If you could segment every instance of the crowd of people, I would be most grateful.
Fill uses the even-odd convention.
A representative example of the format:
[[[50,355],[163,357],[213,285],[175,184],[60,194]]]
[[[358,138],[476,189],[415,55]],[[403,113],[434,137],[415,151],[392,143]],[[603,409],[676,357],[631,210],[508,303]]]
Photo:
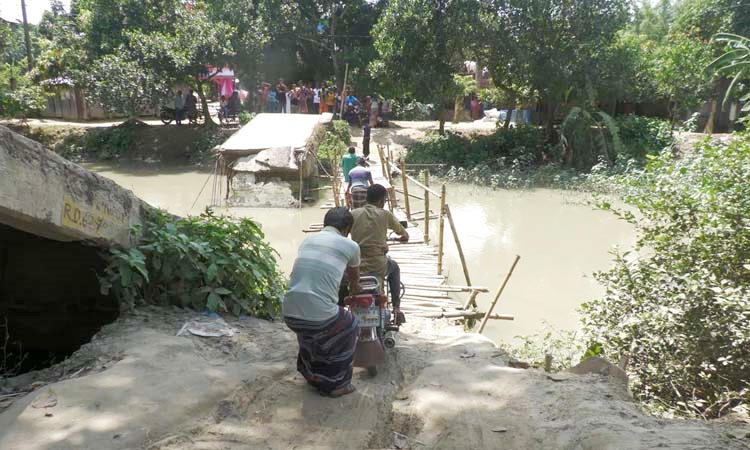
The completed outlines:
[[[347,90],[341,95],[336,85],[324,83],[300,82],[288,84],[281,78],[276,83],[262,82],[255,91],[254,100],[254,112],[318,114],[329,112],[340,116],[351,124],[358,124],[369,123],[371,127],[382,126],[390,119],[391,111],[391,102],[376,95],[367,96],[362,99],[358,98],[353,91]],[[345,107],[341,110],[342,100]]]

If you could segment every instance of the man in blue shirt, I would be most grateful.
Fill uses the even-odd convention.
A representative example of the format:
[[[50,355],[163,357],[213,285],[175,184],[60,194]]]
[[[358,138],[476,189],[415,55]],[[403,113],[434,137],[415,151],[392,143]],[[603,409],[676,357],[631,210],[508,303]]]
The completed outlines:
[[[352,94],[354,93],[349,92],[345,100],[346,106],[353,106],[360,102],[356,99],[358,98]]]

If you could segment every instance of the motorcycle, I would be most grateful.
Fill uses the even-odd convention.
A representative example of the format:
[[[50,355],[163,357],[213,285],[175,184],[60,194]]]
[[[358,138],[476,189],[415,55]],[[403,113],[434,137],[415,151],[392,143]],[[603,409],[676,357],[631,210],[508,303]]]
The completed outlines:
[[[366,368],[370,376],[377,376],[377,366],[385,363],[385,349],[395,347],[395,332],[399,331],[399,326],[391,320],[391,316],[388,306],[388,298],[383,291],[378,277],[367,275],[360,277],[360,286],[361,290],[360,294],[346,296],[343,303],[359,321],[359,333],[357,345],[355,349],[354,366]],[[399,295],[403,295],[403,290]]]
[[[175,109],[171,107],[165,106],[161,106],[159,118],[166,125],[170,123],[176,119],[175,114]],[[188,123],[194,124],[198,124],[203,122],[203,114],[202,109],[197,109],[191,112],[183,111],[184,116],[183,119],[188,121]]]

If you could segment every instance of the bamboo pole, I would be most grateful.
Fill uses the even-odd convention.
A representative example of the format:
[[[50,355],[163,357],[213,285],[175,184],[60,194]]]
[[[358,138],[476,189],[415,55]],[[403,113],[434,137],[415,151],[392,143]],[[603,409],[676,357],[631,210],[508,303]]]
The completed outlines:
[[[465,258],[455,226],[450,210],[449,205],[445,203],[445,213],[448,219],[457,248],[465,277],[467,285],[471,287],[471,282]]]
[[[402,157],[401,162],[401,174],[403,186],[403,190],[407,220],[411,221],[411,217],[409,197],[408,188],[408,181],[405,175],[405,161]]]
[[[430,219],[429,214],[425,214],[424,223],[424,240],[425,244],[429,244],[429,221]],[[425,193],[425,211],[430,211],[429,204],[429,192],[426,188]],[[429,171],[424,171],[424,182],[426,187],[429,186]]]
[[[406,173],[405,169],[401,169],[394,167],[394,170],[398,172],[403,176],[404,176],[418,186],[426,190],[435,196],[438,197],[441,195],[435,191],[431,190],[428,186],[426,186],[422,183],[413,177],[412,177]]]
[[[332,169],[332,189],[334,201],[335,206],[337,207],[341,206],[339,197],[340,193],[340,188],[338,174],[338,167],[335,166],[339,164],[340,156],[338,150],[336,152],[336,160]]]
[[[345,100],[346,90],[348,78],[348,66],[349,64],[347,62],[345,72],[344,83],[341,92],[341,102],[340,113],[339,118],[343,118],[343,114],[345,105]]]
[[[473,290],[472,292],[471,290],[469,297],[467,301],[464,305],[462,309],[466,310],[470,308],[473,304],[474,307],[478,307],[478,306],[476,302],[476,298],[478,294],[481,291],[477,290]],[[482,292],[486,292],[488,291],[484,291]]]
[[[407,196],[407,195],[412,198],[414,198],[420,200],[424,200],[423,197],[418,196],[413,194],[408,194],[403,191],[404,190],[395,189],[394,187],[395,192],[399,193],[405,196]],[[403,179],[405,180],[406,179],[402,177],[402,179]]]
[[[303,204],[303,192],[304,188],[303,173],[301,165],[301,155],[298,159],[297,163],[297,167],[299,174],[299,203],[298,208],[302,208]]]
[[[520,258],[517,254],[512,265],[496,295],[486,315],[482,321],[479,328],[478,333],[482,333],[483,329],[484,329],[488,319],[492,312],[502,293]]]
[[[441,206],[439,214],[439,235],[438,250],[437,259],[438,257],[437,266],[437,270],[438,274],[442,274],[443,264],[444,232],[444,219],[446,196],[446,187],[443,183],[441,191]]]

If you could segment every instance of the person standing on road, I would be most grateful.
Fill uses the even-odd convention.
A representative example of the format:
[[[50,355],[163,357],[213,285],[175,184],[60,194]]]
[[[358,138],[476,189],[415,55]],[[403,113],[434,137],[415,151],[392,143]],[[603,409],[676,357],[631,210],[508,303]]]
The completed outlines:
[[[363,126],[363,154],[366,159],[369,158],[370,151],[369,146],[370,142],[371,130],[369,123],[365,122]]]
[[[192,89],[191,88],[185,98],[184,106],[189,122],[197,120],[197,100]]]
[[[276,89],[277,91],[277,98],[279,102],[280,108],[279,112],[284,113],[288,113],[287,99],[286,95],[287,91],[287,87],[284,83],[284,80],[280,78],[278,81]]]
[[[175,115],[176,124],[180,126],[184,114],[185,102],[183,95],[181,90],[178,90],[174,101]]]
[[[321,94],[321,89],[319,88],[314,84],[313,83],[312,94],[312,113],[317,114],[321,113],[320,112]]]
[[[326,109],[330,112],[335,114],[339,111],[336,110],[336,86],[331,86],[328,90],[325,97]]]
[[[305,239],[301,245],[291,273],[288,290],[281,305],[285,323],[297,335],[299,347],[297,369],[311,386],[318,390],[322,396],[337,397],[354,392],[355,388],[351,383],[354,353],[359,330],[357,318],[347,309],[338,305],[338,296],[341,279],[346,275],[352,293],[359,293],[360,248],[356,243],[346,237],[350,233],[353,222],[352,214],[344,206],[329,210],[324,219],[324,227],[322,231]]]

